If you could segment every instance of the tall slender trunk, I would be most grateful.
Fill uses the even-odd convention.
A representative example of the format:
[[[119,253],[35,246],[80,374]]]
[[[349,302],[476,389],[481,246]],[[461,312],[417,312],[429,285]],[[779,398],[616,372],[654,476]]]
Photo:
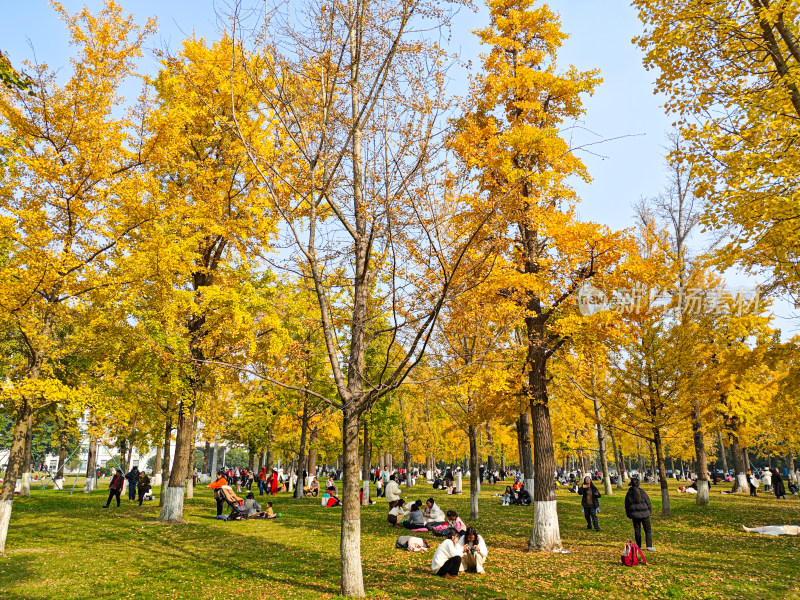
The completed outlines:
[[[195,401],[192,397],[188,402],[182,400],[179,405],[174,459],[167,486],[162,488],[163,505],[158,519],[165,522],[176,523],[183,522],[184,487],[193,446],[193,426],[195,414]]]
[[[469,458],[470,470],[470,520],[477,520],[479,517],[479,459],[477,445],[477,434],[475,425],[468,425],[468,435],[470,454]]]
[[[788,472],[788,476],[790,481],[796,481],[797,479],[795,471],[794,459],[792,450],[789,450],[786,454],[785,459]]]
[[[316,477],[316,470],[317,452],[316,445],[318,433],[318,426],[316,423],[310,428],[310,433],[308,457],[308,469],[309,477]]]
[[[692,424],[694,444],[697,464],[697,487],[696,504],[699,506],[707,506],[710,502],[710,490],[708,466],[708,460],[705,448],[702,424],[702,415],[699,402],[695,401],[692,414]]]
[[[364,589],[360,546],[361,524],[361,508],[359,500],[359,475],[361,467],[359,459],[359,434],[360,426],[358,413],[346,409],[343,413],[343,468],[344,472],[342,504],[340,551],[341,561],[341,595],[346,596],[364,596]]]
[[[488,474],[494,471],[496,467],[493,455],[493,443],[489,423],[485,424],[486,439],[487,455],[488,453],[486,468]]]
[[[657,468],[657,464],[656,453],[654,448],[652,444],[649,445],[650,455],[650,463],[653,477],[655,482],[659,482],[659,480],[663,480],[665,478],[659,477],[660,474]]]
[[[717,433],[718,439],[718,444],[720,456],[721,461],[724,474],[727,477],[729,470],[726,449],[724,443],[722,432],[720,429]]]
[[[84,493],[90,493],[94,490],[96,483],[96,470],[97,448],[97,437],[92,436],[89,443],[88,450],[84,489]]]
[[[215,433],[214,437],[211,464],[209,474],[213,479],[215,477],[218,470],[219,454],[219,439],[218,434]]]
[[[622,454],[621,449],[617,447],[616,440],[613,432],[613,428],[608,429],[612,444],[612,448],[617,474],[617,480],[616,485],[617,489],[623,489],[624,469],[624,463],[622,459]]]
[[[364,419],[363,434],[363,452],[362,475],[362,505],[367,506],[369,505],[370,479],[370,468],[371,456],[369,434],[368,423],[367,419]]]
[[[209,462],[211,450],[211,446],[210,442],[207,438],[204,444],[203,455],[202,473],[209,473]]]
[[[303,489],[306,483],[305,479],[303,479],[303,474],[306,470],[306,440],[308,428],[308,398],[306,393],[303,402],[303,409],[301,421],[300,443],[298,463],[298,483],[294,491],[294,497],[299,499],[303,497]]]
[[[64,423],[59,434],[59,447],[58,464],[56,480],[60,480],[64,478],[64,471],[67,452],[68,435],[66,423]]]
[[[659,475],[662,503],[662,516],[668,517],[671,515],[668,482],[666,475],[663,446],[660,429],[657,427],[653,428],[654,443],[657,460],[657,466]]]
[[[0,496],[0,555],[4,555],[17,479],[21,477],[23,472],[28,432],[33,427],[33,411],[29,402],[24,397],[18,412],[8,459],[8,463]]]
[[[155,456],[151,482],[152,487],[160,486],[162,483],[162,474],[161,474],[163,463],[162,448],[161,444],[156,447],[156,454]]]
[[[172,416],[169,410],[169,405],[168,403],[164,437],[164,453],[163,462],[161,470],[161,483],[162,489],[159,495],[159,506],[163,508],[165,495],[164,492],[166,489],[170,474],[171,445],[172,427]]]
[[[596,423],[596,432],[598,441],[601,469],[603,474],[605,493],[608,496],[613,495],[613,491],[608,464],[606,444],[606,435],[603,427],[599,400],[592,394]]]
[[[531,437],[530,414],[528,408],[520,414],[518,421],[518,437],[520,449],[520,465],[523,475],[525,488],[533,498],[534,476],[534,467],[532,453]]]
[[[33,417],[31,414],[29,425],[26,430],[25,445],[22,468],[21,485],[20,497],[30,497],[31,470],[32,456],[32,443],[33,421]]]
[[[735,478],[734,486],[732,491],[737,492],[749,492],[749,486],[747,481],[745,457],[740,447],[738,436],[731,432],[729,435]]]

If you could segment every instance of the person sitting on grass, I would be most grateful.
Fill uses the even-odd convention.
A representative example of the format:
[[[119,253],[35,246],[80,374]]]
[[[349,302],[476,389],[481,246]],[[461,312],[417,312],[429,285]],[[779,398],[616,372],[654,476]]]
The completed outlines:
[[[463,548],[458,545],[459,536],[455,531],[451,530],[449,535],[437,548],[432,558],[431,569],[436,575],[449,579],[456,578],[461,569],[461,564],[463,553]]]
[[[399,528],[402,521],[408,515],[409,511],[405,509],[405,501],[401,498],[398,503],[390,509],[388,516],[388,522],[395,528]]]
[[[463,549],[463,554],[460,569],[463,571],[481,574],[485,572],[483,565],[488,555],[488,550],[486,546],[485,541],[477,532],[475,527],[470,526],[466,530],[465,534],[461,536],[458,543]]]
[[[412,504],[410,512],[406,520],[401,523],[406,528],[411,530],[416,529],[425,529],[425,518],[421,510],[422,505],[421,500],[419,500]]]
[[[265,512],[261,510],[261,506],[259,504],[255,499],[254,495],[251,491],[250,493],[248,493],[244,502],[244,510],[248,519],[255,518],[265,518],[266,514]]]
[[[425,524],[443,524],[445,521],[445,512],[438,506],[433,498],[429,498],[426,502],[423,514],[425,518]]]
[[[322,507],[337,507],[341,505],[341,503],[338,498],[335,494],[335,488],[328,488],[322,497],[321,502]]]
[[[449,526],[451,530],[455,530],[460,535],[466,530],[466,526],[460,518],[455,510],[448,510],[446,516],[446,521]]]
[[[503,498],[502,503],[503,506],[507,506],[516,503],[517,498],[515,493],[511,486],[506,486],[506,489],[502,497]]]
[[[313,477],[308,487],[308,492],[306,495],[313,497],[318,497],[320,489],[319,483],[316,477]]]
[[[278,516],[274,511],[273,507],[273,503],[274,502],[270,501],[266,503],[267,508],[266,511],[266,516],[263,518],[269,519],[273,519],[278,517]]]

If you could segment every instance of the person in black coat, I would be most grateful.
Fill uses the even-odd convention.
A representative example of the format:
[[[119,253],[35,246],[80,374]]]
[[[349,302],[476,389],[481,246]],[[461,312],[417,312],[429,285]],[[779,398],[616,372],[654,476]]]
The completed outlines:
[[[641,530],[644,526],[647,546],[647,550],[654,551],[650,519],[652,512],[651,502],[646,492],[640,488],[640,482],[638,477],[632,477],[629,483],[630,486],[625,499],[625,508],[627,517],[633,521],[634,531],[636,544],[641,548]]]
[[[599,503],[600,493],[592,481],[590,476],[585,476],[582,486],[579,487],[578,492],[581,497],[581,504],[583,508],[588,530],[594,528],[595,531],[600,531],[598,522],[597,511],[599,507]]]
[[[772,485],[773,491],[777,499],[786,499],[784,483],[777,468],[772,470]]]

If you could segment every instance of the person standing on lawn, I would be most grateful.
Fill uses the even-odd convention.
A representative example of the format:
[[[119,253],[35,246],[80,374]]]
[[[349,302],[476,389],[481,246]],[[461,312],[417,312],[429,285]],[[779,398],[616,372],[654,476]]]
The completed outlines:
[[[593,527],[595,531],[600,531],[598,522],[597,511],[599,507],[599,503],[600,493],[592,481],[591,476],[584,476],[583,484],[578,490],[579,495],[581,495],[581,504],[583,508],[584,514],[587,524],[587,529],[591,530]]]
[[[650,499],[646,492],[640,488],[640,482],[638,477],[631,477],[629,484],[629,488],[625,500],[625,508],[627,517],[633,521],[634,531],[636,544],[641,548],[641,528],[644,527],[648,551],[655,551],[653,544],[650,517],[652,513],[652,508]]]
[[[786,499],[785,492],[785,487],[779,471],[776,467],[771,473],[771,479],[772,489],[777,499]]]
[[[129,500],[134,501],[136,500],[136,490],[139,473],[138,467],[134,466],[125,476],[125,478],[128,482],[128,494]]]
[[[221,488],[227,484],[227,480],[224,475],[224,471],[218,471],[216,480],[207,486],[210,489],[214,489],[214,497],[216,501],[217,515],[218,516],[222,515],[225,500]]]
[[[139,506],[142,506],[143,498],[151,489],[151,482],[150,478],[145,471],[140,471],[137,481],[138,495],[138,502]]]
[[[109,508],[112,498],[116,497],[116,503],[118,508],[120,505],[120,497],[124,484],[125,479],[121,470],[117,469],[109,484],[109,495],[106,503],[102,508]]]

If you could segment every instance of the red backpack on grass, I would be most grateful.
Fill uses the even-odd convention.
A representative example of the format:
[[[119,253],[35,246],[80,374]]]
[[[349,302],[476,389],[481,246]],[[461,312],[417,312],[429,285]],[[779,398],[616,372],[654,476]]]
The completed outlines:
[[[634,566],[640,563],[646,566],[647,564],[644,555],[642,551],[635,542],[629,540],[624,547],[621,559],[623,565],[628,566]]]

